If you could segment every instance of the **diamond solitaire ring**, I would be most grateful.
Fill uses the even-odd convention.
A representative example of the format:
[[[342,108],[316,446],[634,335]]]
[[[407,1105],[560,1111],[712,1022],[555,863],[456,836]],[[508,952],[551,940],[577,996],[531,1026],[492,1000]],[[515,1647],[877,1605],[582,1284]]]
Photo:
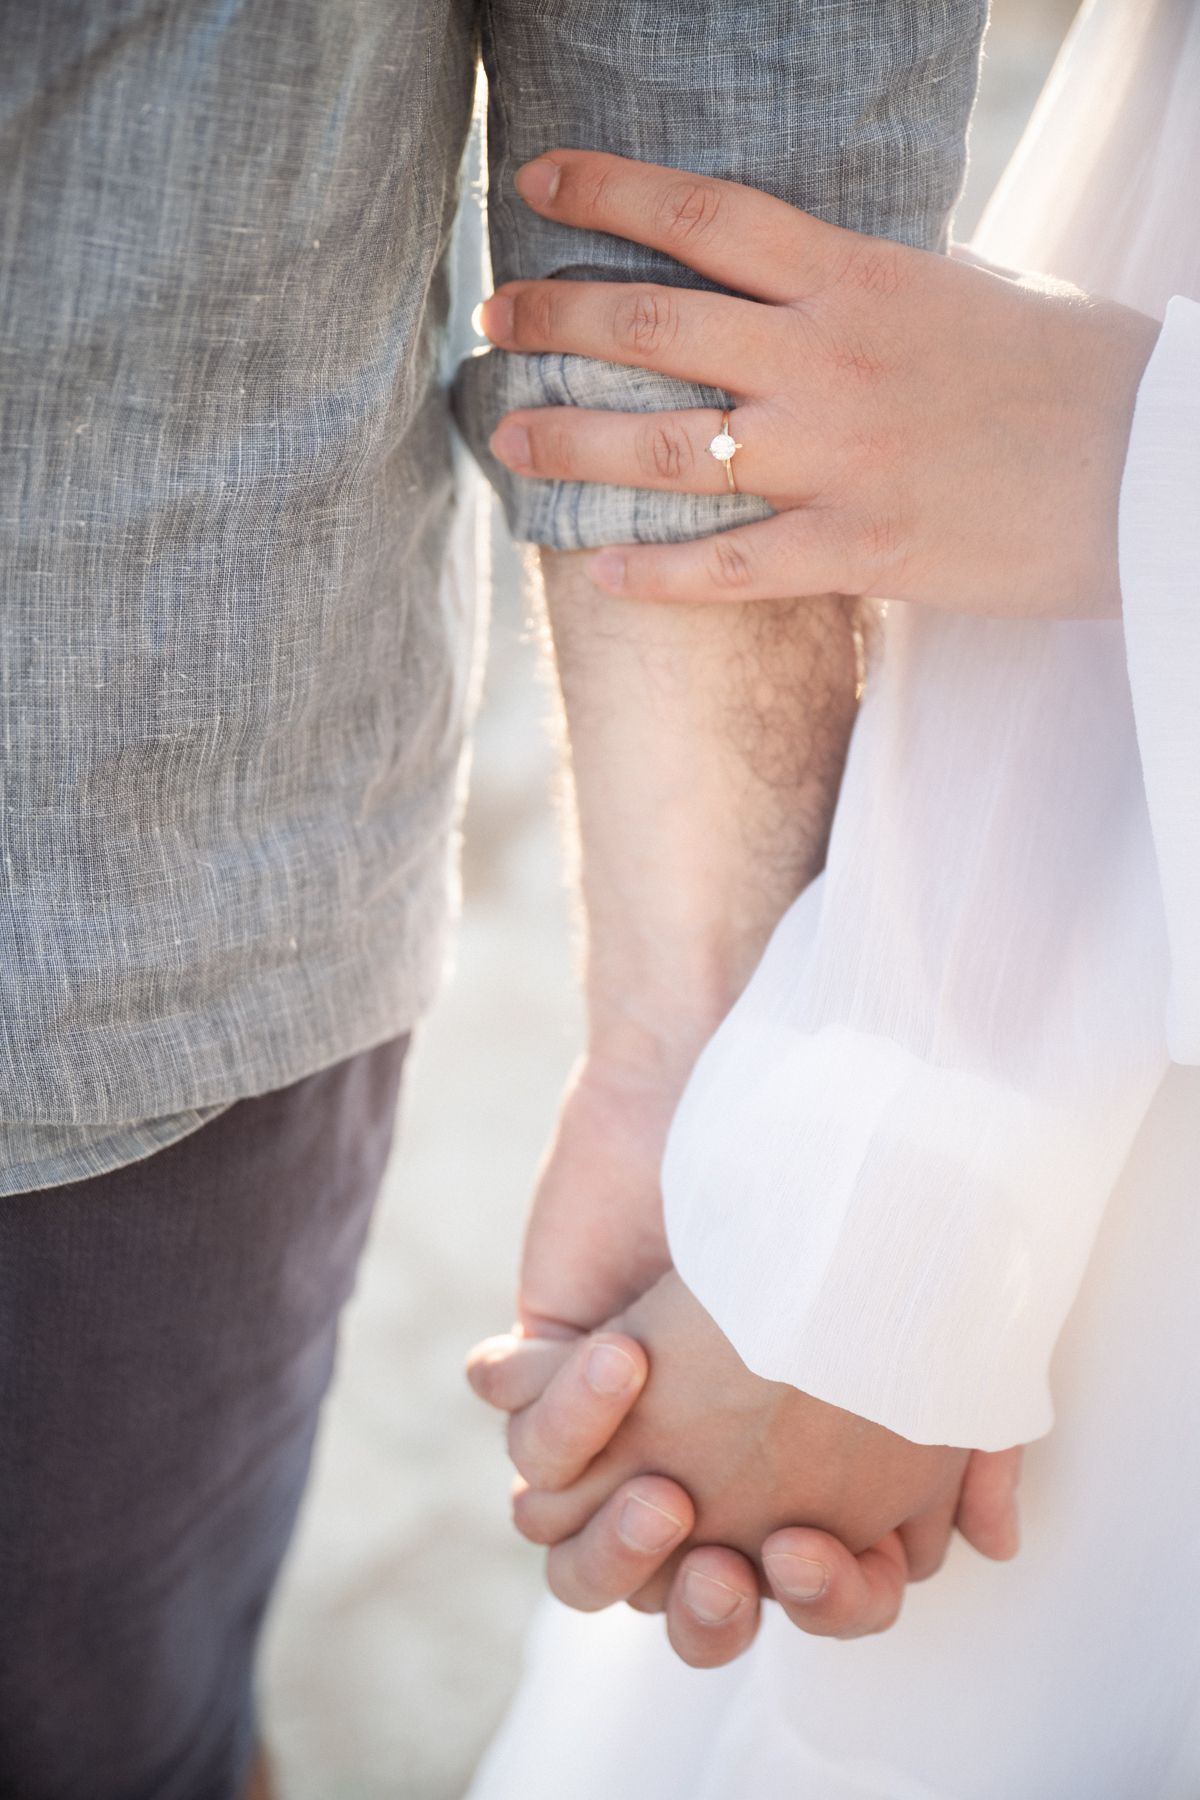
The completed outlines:
[[[726,411],[722,413],[721,429],[712,439],[707,447],[708,451],[724,468],[730,492],[739,493],[732,463],[735,453],[744,446],[735,440],[729,428],[730,413]]]

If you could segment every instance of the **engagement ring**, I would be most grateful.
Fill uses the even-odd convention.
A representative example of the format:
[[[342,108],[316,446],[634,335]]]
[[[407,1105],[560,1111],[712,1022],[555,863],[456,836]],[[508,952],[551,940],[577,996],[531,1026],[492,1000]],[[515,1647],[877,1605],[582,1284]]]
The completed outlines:
[[[713,438],[707,447],[710,454],[723,465],[730,491],[735,493],[739,492],[733,469],[732,460],[737,450],[743,447],[741,443],[736,441],[729,430],[730,413],[726,411],[722,415],[721,430]]]

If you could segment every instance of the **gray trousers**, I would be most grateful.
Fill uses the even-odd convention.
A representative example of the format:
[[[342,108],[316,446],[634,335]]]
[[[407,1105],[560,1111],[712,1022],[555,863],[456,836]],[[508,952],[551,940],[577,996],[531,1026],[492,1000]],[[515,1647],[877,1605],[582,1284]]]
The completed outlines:
[[[80,1183],[0,1200],[0,1797],[4,1800],[232,1800],[245,1780],[255,1741],[252,1664],[263,1612],[296,1518],[321,1402],[332,1372],[338,1316],[350,1290],[389,1147],[407,1040],[400,1037],[274,1092],[239,1102],[189,1136],[143,1160]]]

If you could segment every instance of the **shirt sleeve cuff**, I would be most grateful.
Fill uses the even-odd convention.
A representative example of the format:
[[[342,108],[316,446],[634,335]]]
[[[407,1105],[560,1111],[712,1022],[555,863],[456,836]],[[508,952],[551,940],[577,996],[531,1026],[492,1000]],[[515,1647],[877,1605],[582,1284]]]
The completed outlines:
[[[574,482],[537,480],[511,474],[487,449],[490,436],[505,413],[519,408],[566,405],[597,409],[645,412],[694,407],[724,407],[730,403],[719,391],[657,374],[565,354],[522,355],[489,349],[463,360],[453,387],[452,401],[457,422],[481,467],[499,495],[511,533],[517,539],[560,550],[596,548],[618,543],[651,543],[685,541],[771,516],[770,504],[750,495],[705,496]]]
[[[1159,871],[1172,960],[1167,1041],[1177,1062],[1200,1063],[1200,302],[1177,296],[1168,305],[1163,328],[1139,389],[1120,499],[1120,569],[1127,654],[1139,749]]]

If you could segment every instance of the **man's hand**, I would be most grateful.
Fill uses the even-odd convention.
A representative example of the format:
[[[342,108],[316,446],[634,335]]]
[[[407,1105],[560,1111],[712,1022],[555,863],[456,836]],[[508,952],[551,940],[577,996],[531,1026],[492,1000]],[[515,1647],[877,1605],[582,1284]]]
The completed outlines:
[[[686,1066],[672,1072],[665,1047],[653,1061],[594,1053],[582,1059],[567,1086],[554,1136],[538,1177],[523,1249],[518,1308],[518,1324],[531,1336],[544,1336],[586,1330],[621,1311],[671,1267],[663,1224],[658,1172],[669,1122],[687,1074]]]

